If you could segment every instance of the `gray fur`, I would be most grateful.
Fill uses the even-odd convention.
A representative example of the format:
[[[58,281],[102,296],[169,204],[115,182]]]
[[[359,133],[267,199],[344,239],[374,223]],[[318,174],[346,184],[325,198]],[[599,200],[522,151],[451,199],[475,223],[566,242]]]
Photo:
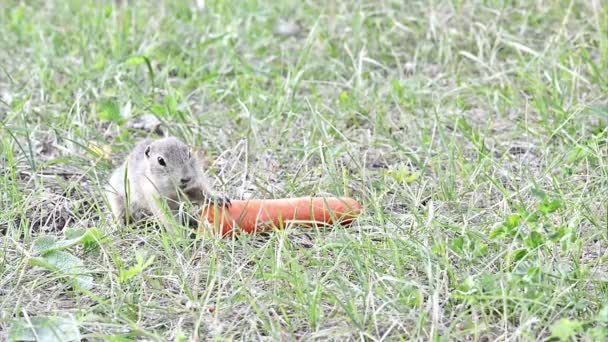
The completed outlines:
[[[165,201],[170,211],[175,214],[185,196],[192,202],[201,202],[207,199],[216,199],[221,198],[223,202],[229,203],[229,200],[218,197],[210,187],[198,159],[191,156],[188,146],[175,137],[167,137],[155,141],[148,139],[138,142],[123,164],[114,171],[110,179],[106,193],[113,215],[120,221],[124,222],[130,219],[151,215],[160,220],[163,224],[168,225],[169,221],[162,209],[161,203]],[[159,157],[164,161],[165,166],[160,164]]]

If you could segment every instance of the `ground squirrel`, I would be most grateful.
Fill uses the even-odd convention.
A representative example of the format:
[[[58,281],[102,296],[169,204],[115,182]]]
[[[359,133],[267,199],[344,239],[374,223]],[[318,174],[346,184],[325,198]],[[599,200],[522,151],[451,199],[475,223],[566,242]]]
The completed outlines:
[[[224,205],[230,205],[230,200],[226,197],[217,195],[210,187],[197,157],[193,157],[188,146],[176,138],[172,137],[167,137],[155,141],[148,139],[139,142],[123,163],[112,173],[106,192],[112,212],[117,219],[124,223],[131,219],[136,219],[148,216],[153,216],[166,226],[170,222],[162,208],[165,201],[171,213],[175,214],[183,202],[187,199],[194,203],[200,203],[204,201],[214,201]]]

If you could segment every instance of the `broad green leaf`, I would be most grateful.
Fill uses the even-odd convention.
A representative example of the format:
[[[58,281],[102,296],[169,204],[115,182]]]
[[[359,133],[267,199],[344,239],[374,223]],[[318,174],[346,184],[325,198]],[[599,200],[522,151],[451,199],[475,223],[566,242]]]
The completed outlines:
[[[512,256],[513,262],[517,262],[523,259],[527,254],[527,250],[525,249],[520,249],[513,252]]]
[[[103,243],[104,237],[103,233],[99,229],[95,228],[91,228],[87,229],[67,229],[64,233],[65,237],[69,239],[64,241],[70,241],[70,245],[81,244],[87,248],[97,247]]]
[[[479,276],[478,281],[482,289],[486,292],[493,292],[496,288],[500,287],[497,284],[497,275],[488,273],[484,273]]]
[[[519,222],[521,217],[518,215],[509,215],[509,217],[503,223],[504,226],[510,229],[512,229],[518,226]]]
[[[494,229],[490,232],[489,237],[491,239],[500,239],[504,238],[505,234],[505,232],[504,227],[499,227]]]
[[[468,292],[476,286],[475,281],[473,277],[472,276],[468,276],[462,283],[458,285],[457,289],[460,291],[464,292]]]
[[[535,213],[528,214],[528,216],[526,218],[526,222],[530,223],[534,223],[539,221],[540,216],[539,216],[538,212],[533,212]]]
[[[560,208],[562,204],[561,200],[556,199],[550,200],[552,201],[544,200],[538,207],[539,211],[540,211],[545,214],[548,214],[554,212]]]
[[[112,6],[108,5],[107,4],[104,8],[104,16],[105,18],[109,18],[111,16],[112,12]]]
[[[559,339],[562,341],[570,340],[571,338],[575,337],[578,332],[582,329],[582,323],[578,321],[565,318],[563,318],[553,324],[550,328],[551,336]]]
[[[538,267],[529,267],[527,271],[527,275],[530,277],[535,277],[541,274],[541,269]]]
[[[80,341],[81,337],[77,323],[72,317],[51,317],[39,316],[37,317],[32,317],[29,322],[24,319],[14,321],[11,325],[8,334],[8,341],[43,341],[47,342]]]
[[[64,231],[64,236],[68,239],[75,239],[80,237],[86,233],[86,230],[84,229],[69,228]]]
[[[549,238],[553,241],[555,242],[560,240],[562,237],[566,235],[566,228],[562,225],[558,227],[557,228],[557,229],[549,235]]]
[[[543,236],[539,233],[535,231],[532,231],[529,236],[526,240],[525,242],[527,246],[531,248],[535,248],[543,244],[544,240]]]
[[[476,247],[473,254],[475,257],[479,257],[484,256],[488,254],[488,245],[484,243],[480,243],[477,248]]]
[[[100,101],[97,105],[97,117],[102,120],[106,121],[110,121],[119,123],[121,121],[120,111],[119,107],[117,103],[109,99],[105,99]]]
[[[341,103],[345,103],[349,100],[349,96],[348,93],[343,91],[341,94],[340,92],[339,99]]]
[[[150,106],[150,111],[159,117],[166,117],[165,108],[162,104],[158,103],[155,103]]]
[[[55,238],[51,236],[45,235],[44,236],[40,236],[34,240],[33,245],[33,251],[38,254],[43,254],[47,252],[57,248],[57,242]]]
[[[458,237],[454,239],[450,242],[450,246],[451,245],[453,252],[455,252],[457,254],[462,254],[464,250],[464,247],[465,241],[463,237]]]
[[[43,254],[58,250],[62,250],[78,244],[82,244],[86,247],[90,248],[98,245],[102,242],[103,234],[96,228],[91,228],[86,230],[85,229],[77,230],[72,229],[66,230],[65,235],[69,239],[63,240],[55,240],[55,238],[50,236],[40,236],[34,241],[33,246],[34,251],[39,254]]]
[[[93,286],[93,277],[85,274],[86,272],[83,261],[77,257],[67,252],[56,250],[47,253],[39,257],[30,258],[29,263],[34,266],[40,266],[52,272],[56,272],[65,277],[72,279],[78,287],[85,289],[91,289]]]

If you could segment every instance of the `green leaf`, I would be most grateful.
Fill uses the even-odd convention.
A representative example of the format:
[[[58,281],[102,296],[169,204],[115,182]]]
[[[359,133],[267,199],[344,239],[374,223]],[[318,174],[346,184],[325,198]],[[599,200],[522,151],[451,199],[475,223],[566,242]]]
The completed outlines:
[[[69,239],[56,241],[54,237],[48,236],[41,236],[36,239],[33,244],[33,249],[35,253],[41,254],[45,254],[53,251],[66,249],[77,244],[82,244],[86,247],[89,248],[98,246],[102,241],[103,235],[99,229],[95,228],[91,228],[86,230],[84,229],[79,230],[71,229],[66,230],[65,235]]]
[[[91,289],[94,285],[92,276],[85,275],[85,269],[83,261],[79,258],[65,251],[54,250],[47,253],[40,257],[34,257],[29,259],[30,264],[33,266],[39,266],[48,270],[59,274],[74,281],[75,285],[83,289]]]
[[[494,229],[490,232],[489,237],[490,239],[494,239],[499,240],[505,237],[505,231],[504,227],[499,227]]]
[[[47,252],[51,251],[56,248],[57,244],[57,242],[55,238],[51,236],[45,235],[41,236],[40,236],[34,240],[33,245],[33,251],[38,254],[43,254]]]
[[[488,245],[484,243],[480,243],[476,249],[475,250],[473,255],[476,257],[479,257],[484,256],[488,254]]]
[[[538,207],[539,211],[540,211],[545,214],[548,214],[554,212],[560,208],[562,204],[561,200],[556,199],[550,200],[552,201],[544,200]]]
[[[65,341],[80,341],[81,337],[77,323],[72,317],[51,317],[40,316],[36,317],[32,317],[29,321],[23,320],[14,321],[11,325],[8,334],[8,341],[39,341],[52,342],[56,341],[60,342]]]
[[[525,242],[527,246],[531,248],[535,248],[543,244],[544,242],[544,237],[539,233],[535,231],[532,231],[529,236],[526,240]]]
[[[90,228],[88,229],[67,229],[64,233],[65,237],[74,244],[80,243],[86,248],[92,248],[97,247],[104,242],[104,236],[102,232],[97,228]]]
[[[539,218],[539,216],[538,212],[533,212],[535,213],[529,214],[526,218],[526,222],[531,223],[533,223],[538,222]]]
[[[538,279],[542,273],[541,269],[538,267],[529,267],[527,271],[527,276],[531,279]]]
[[[550,327],[551,337],[555,337],[561,340],[561,341],[565,341],[575,337],[578,332],[582,330],[582,323],[578,321],[564,318],[556,322]]]
[[[406,167],[401,167],[397,170],[387,171],[387,173],[385,173],[396,181],[400,183],[411,183],[415,181],[419,178],[420,174],[419,172],[410,172],[410,169]]]
[[[155,103],[150,106],[150,111],[154,114],[159,117],[165,117],[166,115],[165,111],[165,107],[159,103]]]
[[[339,97],[339,101],[342,103],[344,103],[348,102],[349,98],[349,97],[348,93],[343,91],[344,92],[340,93]]]
[[[112,12],[112,6],[108,5],[107,4],[104,8],[104,16],[105,18],[109,18],[111,16]]]
[[[143,272],[145,268],[146,268],[153,263],[155,256],[150,257],[145,263],[142,255],[137,254],[136,258],[137,264],[126,270],[122,268],[119,273],[119,283],[123,283],[136,276]]]
[[[513,215],[509,215],[509,217],[503,223],[503,225],[507,228],[512,229],[517,227],[521,218],[519,215],[515,214]]]
[[[464,245],[465,241],[463,237],[458,237],[454,239],[453,239],[450,244],[454,253],[458,254],[462,254],[464,250]]]
[[[80,237],[86,233],[86,229],[79,228],[81,229],[73,228],[67,228],[64,232],[64,236],[68,239],[75,239]]]
[[[100,101],[97,105],[97,117],[101,120],[105,121],[109,121],[118,123],[122,121],[121,119],[119,107],[117,103],[109,99],[105,99]]]
[[[498,288],[497,281],[497,276],[493,274],[488,273],[484,273],[479,277],[478,282],[479,284],[484,291],[485,292],[493,292]]]
[[[517,262],[521,260],[527,255],[528,251],[525,249],[520,249],[513,252],[512,256],[513,262]]]
[[[457,289],[462,292],[468,292],[475,287],[475,281],[473,277],[472,276],[468,276],[462,283],[457,286]]]
[[[556,242],[566,235],[566,228],[562,225],[555,230],[555,231],[550,234],[549,233],[549,237],[552,241]]]

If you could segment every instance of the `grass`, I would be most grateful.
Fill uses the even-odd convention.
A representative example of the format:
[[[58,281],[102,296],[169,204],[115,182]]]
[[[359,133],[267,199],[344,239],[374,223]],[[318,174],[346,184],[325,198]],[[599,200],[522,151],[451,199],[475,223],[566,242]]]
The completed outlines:
[[[94,340],[345,340],[599,340],[608,336],[608,7],[600,1],[377,1],[368,2],[224,1],[103,2],[87,1],[5,1],[0,7],[0,317],[0,340],[31,333],[45,335],[42,325],[65,326],[64,334]],[[156,134],[131,127],[144,113],[158,116],[164,130],[205,151],[216,187],[236,199],[330,194],[355,196],[366,206],[366,212],[351,228],[298,229],[226,240],[143,227],[117,228],[108,215],[102,189],[112,169],[138,140]],[[59,263],[47,264],[50,256],[82,260],[78,277]]]

